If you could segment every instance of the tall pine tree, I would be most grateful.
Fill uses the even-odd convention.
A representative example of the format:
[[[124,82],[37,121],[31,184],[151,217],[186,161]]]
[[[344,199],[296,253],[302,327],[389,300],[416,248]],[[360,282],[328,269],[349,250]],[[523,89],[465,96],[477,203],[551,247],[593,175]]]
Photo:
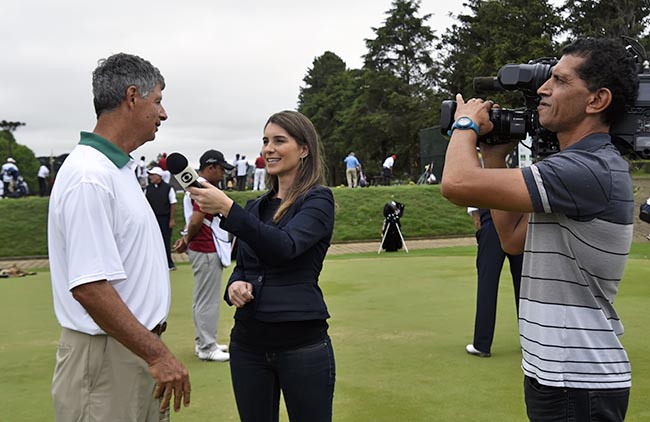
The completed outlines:
[[[559,11],[546,0],[496,0],[490,1],[470,0],[465,4],[469,11],[456,17],[459,22],[447,30],[438,46],[441,51],[441,85],[444,92],[450,97],[458,92],[467,97],[475,95],[472,85],[474,77],[495,75],[502,66],[509,63],[526,63],[531,60],[543,57],[555,56],[557,47],[553,40],[555,34],[562,30]],[[493,96],[503,105],[518,106],[514,103],[516,96]]]
[[[325,153],[325,161],[327,169],[327,180],[330,185],[336,185],[342,183],[343,174],[341,170],[343,157],[347,148],[343,139],[340,138],[340,129],[342,125],[342,117],[353,101],[353,87],[352,72],[346,69],[346,64],[338,55],[329,51],[314,59],[313,64],[303,79],[305,86],[300,89],[298,110],[309,118],[314,124],[323,142]]]
[[[643,38],[648,36],[648,25],[650,21],[650,2],[642,0],[566,0],[562,8],[565,16],[565,25],[570,38],[585,37],[603,37],[618,38],[625,36],[636,38]]]
[[[431,54],[436,36],[426,22],[430,15],[418,16],[420,4],[418,0],[394,0],[390,9],[386,12],[388,16],[381,27],[373,28],[376,38],[366,40],[368,52],[364,57],[364,66],[358,82],[359,95],[346,116],[345,137],[359,144],[361,156],[366,162],[366,173],[377,174],[381,171],[381,164],[388,154],[398,155],[394,170],[399,178],[411,178],[419,172],[419,148],[417,136],[419,130],[434,123],[433,117],[428,107],[436,85],[435,64]]]

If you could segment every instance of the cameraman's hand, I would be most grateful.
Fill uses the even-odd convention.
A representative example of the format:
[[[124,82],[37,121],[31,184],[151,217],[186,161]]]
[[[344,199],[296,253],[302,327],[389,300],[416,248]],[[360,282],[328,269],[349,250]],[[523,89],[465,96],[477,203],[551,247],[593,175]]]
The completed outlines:
[[[493,130],[493,125],[489,117],[489,111],[494,105],[492,101],[485,101],[479,98],[471,98],[466,103],[460,93],[456,95],[457,107],[455,115],[455,119],[466,116],[473,120],[478,125],[480,136],[485,135]]]
[[[488,144],[481,142],[480,145],[480,150],[484,165],[485,168],[506,168],[506,158],[513,150],[518,145],[519,141],[514,141],[504,144]]]

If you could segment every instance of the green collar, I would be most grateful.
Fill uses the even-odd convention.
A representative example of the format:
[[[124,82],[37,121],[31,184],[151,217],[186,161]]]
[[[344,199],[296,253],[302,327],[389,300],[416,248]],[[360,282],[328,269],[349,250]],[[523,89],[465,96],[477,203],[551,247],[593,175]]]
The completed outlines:
[[[121,169],[131,160],[130,156],[122,151],[114,144],[102,137],[96,134],[82,131],[81,134],[81,138],[79,144],[89,146],[94,148],[103,154],[117,167]]]

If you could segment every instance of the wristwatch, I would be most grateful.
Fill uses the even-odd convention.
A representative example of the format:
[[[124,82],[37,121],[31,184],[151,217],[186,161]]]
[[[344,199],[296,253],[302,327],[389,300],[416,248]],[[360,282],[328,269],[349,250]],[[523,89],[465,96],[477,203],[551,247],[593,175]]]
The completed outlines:
[[[477,125],[473,120],[466,116],[462,116],[457,119],[453,124],[451,128],[448,132],[448,135],[451,136],[454,130],[457,129],[466,130],[470,129],[475,131],[478,137],[479,135],[479,129]]]

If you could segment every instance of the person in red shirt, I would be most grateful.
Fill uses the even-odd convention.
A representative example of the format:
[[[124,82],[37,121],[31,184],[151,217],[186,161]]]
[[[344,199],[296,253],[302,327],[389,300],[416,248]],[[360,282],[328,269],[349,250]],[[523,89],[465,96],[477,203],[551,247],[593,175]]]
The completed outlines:
[[[163,171],[168,170],[167,165],[167,156],[166,152],[163,152],[158,162],[158,167],[160,167]]]
[[[192,306],[195,329],[195,355],[200,359],[206,361],[228,361],[229,357],[226,346],[217,343],[217,331],[220,307],[222,274],[224,266],[229,265],[231,250],[218,250],[226,246],[218,241],[220,237],[228,235],[221,229],[218,234],[213,231],[213,220],[219,220],[212,214],[203,212],[193,200],[187,196],[184,200],[184,207],[192,207],[192,212],[187,223],[186,234],[174,244],[175,251],[181,253],[187,251],[191,264],[194,277],[193,302]],[[235,167],[226,162],[221,151],[209,150],[200,157],[199,181],[206,181],[216,186],[222,179],[226,170],[231,170]],[[222,254],[228,258],[225,263]]]
[[[253,190],[259,190],[261,191],[266,189],[265,183],[266,173],[266,163],[261,152],[260,155],[256,158],[255,163],[255,168],[254,179]]]

